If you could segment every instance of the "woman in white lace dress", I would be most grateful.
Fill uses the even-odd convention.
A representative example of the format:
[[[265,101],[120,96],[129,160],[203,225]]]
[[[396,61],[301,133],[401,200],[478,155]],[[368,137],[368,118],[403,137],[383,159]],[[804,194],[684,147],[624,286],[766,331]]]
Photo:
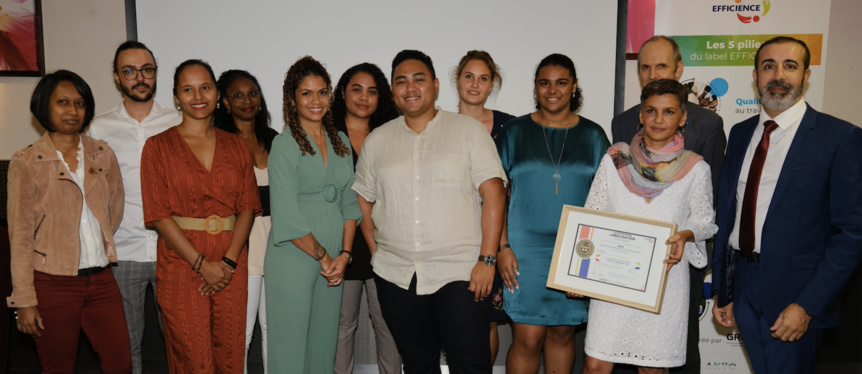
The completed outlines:
[[[687,95],[683,86],[674,80],[665,79],[653,82],[644,87],[641,97],[642,108],[640,118],[643,129],[639,131],[629,144],[619,143],[612,146],[602,160],[584,207],[672,222],[679,224],[679,232],[666,241],[672,247],[671,254],[666,261],[669,273],[661,313],[657,314],[599,300],[591,300],[585,350],[587,355],[584,373],[610,373],[615,363],[633,364],[639,367],[639,373],[663,373],[664,369],[685,364],[689,285],[688,262],[700,269],[708,264],[704,241],[715,233],[712,191],[709,165],[698,155],[684,149],[682,132],[686,123],[685,103]],[[673,266],[682,260],[686,261],[679,266]]]

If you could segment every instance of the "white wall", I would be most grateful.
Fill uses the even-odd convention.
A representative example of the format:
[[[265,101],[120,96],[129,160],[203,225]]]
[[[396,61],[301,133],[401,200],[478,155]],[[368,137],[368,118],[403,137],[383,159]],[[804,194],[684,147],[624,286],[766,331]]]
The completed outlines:
[[[118,104],[121,98],[120,93],[115,87],[111,73],[111,63],[115,49],[121,42],[126,40],[125,19],[125,7],[122,1],[110,0],[64,1],[44,0],[42,4],[44,49],[46,72],[63,69],[72,70],[82,76],[92,88],[96,102],[96,112],[100,113]],[[38,77],[0,77],[0,159],[10,159],[14,152],[27,146],[40,137],[42,129],[29,113],[29,100]]]
[[[825,88],[822,111],[851,122],[858,126],[862,126],[862,108],[859,104],[859,93],[858,88],[862,80],[862,68],[859,63],[862,58],[862,45],[859,41],[859,37],[862,33],[862,25],[860,21],[862,17],[862,2],[855,0],[832,0],[830,20],[826,73],[823,77]]]
[[[614,69],[617,2],[577,0],[438,0],[431,2],[416,2],[399,0],[380,0],[371,2],[333,1],[245,2],[239,7],[234,0],[146,0],[137,3],[138,35],[156,54],[160,68],[158,101],[171,104],[172,69],[187,58],[200,58],[209,62],[217,74],[231,68],[247,69],[258,78],[272,114],[274,128],[280,130],[283,126],[281,110],[283,78],[288,68],[302,55],[311,55],[326,65],[334,84],[348,67],[367,61],[376,63],[389,77],[392,57],[402,49],[420,49],[432,58],[441,85],[437,104],[446,110],[457,111],[457,93],[450,80],[450,71],[469,49],[484,49],[490,53],[502,70],[504,81],[501,92],[488,103],[490,107],[515,115],[523,115],[533,110],[533,76],[536,64],[546,55],[556,52],[567,54],[575,63],[585,98],[582,114],[609,129],[613,110]],[[198,13],[206,15],[198,18],[191,16]]]
[[[115,47],[125,40],[125,9],[122,1],[112,0],[68,1],[43,1],[44,32],[46,67],[49,72],[64,67],[82,75],[95,91],[97,113],[101,113],[120,103],[120,94],[114,86],[110,72],[110,65]],[[830,27],[823,111],[862,126],[862,106],[858,105],[858,92],[856,87],[862,80],[862,70],[857,63],[862,57],[862,45],[856,40],[862,32],[862,3],[855,0],[833,0],[830,18]],[[0,159],[9,159],[13,153],[36,140],[40,134],[29,112],[29,97],[38,78],[22,77],[0,77]],[[517,113],[528,110],[530,90],[514,88],[513,67],[502,65],[506,84],[494,106]],[[584,115],[590,117],[602,124],[608,124],[613,114],[611,109],[594,115],[589,111],[597,101],[607,101],[612,109],[612,98],[600,98],[595,88],[583,84],[586,98]],[[573,56],[581,75],[592,75],[581,61],[590,59],[592,54],[586,51]],[[626,86],[636,88],[635,63],[629,60],[626,67]],[[535,21],[519,23],[514,27],[555,29],[550,22]],[[516,95],[520,105],[512,109],[505,108],[501,105],[504,95]],[[448,68],[456,62],[442,61],[433,55],[440,75],[448,75]],[[440,104],[449,109],[454,109],[454,96],[445,97],[441,94]],[[357,21],[356,32],[358,42],[369,39],[362,31],[362,21]],[[475,48],[486,48],[497,54],[479,41],[484,35],[479,33],[470,39],[476,43]],[[626,105],[637,100],[637,92],[626,92]],[[170,83],[170,79],[162,83],[160,93],[169,92]],[[266,91],[269,97],[280,96],[275,87]],[[441,82],[442,91],[454,90],[447,82]],[[273,43],[284,49],[285,40],[274,39]],[[329,66],[338,75],[347,65],[342,67]],[[603,84],[612,88],[612,80],[606,78]],[[284,72],[292,61],[282,61]],[[171,78],[170,67],[161,76]],[[572,33],[571,39],[588,37]],[[213,39],[212,35],[202,32],[204,38]],[[253,32],[247,31],[243,34],[255,37]],[[237,60],[248,57],[238,53]],[[388,72],[387,64],[381,62],[383,68]],[[498,50],[508,49],[505,43]],[[285,17],[286,22],[300,14],[292,17]],[[219,43],[218,48],[227,48]],[[381,17],[384,23],[388,17]]]

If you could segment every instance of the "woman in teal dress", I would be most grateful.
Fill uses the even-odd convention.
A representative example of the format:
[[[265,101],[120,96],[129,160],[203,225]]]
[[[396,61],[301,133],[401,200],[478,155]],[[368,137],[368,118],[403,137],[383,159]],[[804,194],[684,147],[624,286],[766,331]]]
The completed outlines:
[[[508,122],[496,141],[503,167],[510,181],[511,198],[498,256],[498,269],[509,292],[504,298],[504,309],[513,321],[513,342],[507,355],[507,373],[537,373],[543,349],[545,372],[571,373],[575,357],[575,327],[587,321],[587,303],[583,300],[566,298],[565,293],[545,288],[563,204],[583,206],[599,163],[610,144],[604,131],[599,125],[576,114],[583,101],[573,61],[564,55],[553,54],[544,58],[537,67],[534,84],[536,111]]]
[[[331,97],[331,80],[324,67],[311,57],[307,56],[297,61],[287,72],[283,87],[285,131],[275,138],[268,161],[271,195],[272,228],[268,240],[264,271],[268,278],[266,290],[268,323],[268,370],[275,373],[333,373],[342,294],[341,283],[347,266],[352,258],[350,253],[357,222],[361,217],[356,194],[349,190],[353,183],[353,165],[349,140],[346,135],[336,130],[329,109]]]

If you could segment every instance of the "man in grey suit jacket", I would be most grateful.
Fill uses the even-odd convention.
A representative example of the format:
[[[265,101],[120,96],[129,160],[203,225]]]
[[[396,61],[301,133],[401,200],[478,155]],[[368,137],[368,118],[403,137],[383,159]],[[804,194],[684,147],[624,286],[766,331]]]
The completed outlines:
[[[714,196],[718,183],[727,142],[721,117],[709,110],[702,108],[696,104],[689,104],[687,108],[688,120],[684,128],[684,148],[701,155],[711,168]],[[660,79],[679,79],[683,72],[683,64],[678,46],[674,40],[668,37],[657,35],[644,42],[638,54],[638,77],[641,88],[653,81]],[[707,268],[700,269],[690,266],[690,281],[691,279],[686,363],[683,367],[671,369],[671,373],[700,373],[700,356],[698,347],[699,335],[699,310],[702,299],[704,277]],[[630,143],[640,126],[638,115],[641,109],[640,103],[615,117],[612,121],[612,133],[613,143],[622,142]]]

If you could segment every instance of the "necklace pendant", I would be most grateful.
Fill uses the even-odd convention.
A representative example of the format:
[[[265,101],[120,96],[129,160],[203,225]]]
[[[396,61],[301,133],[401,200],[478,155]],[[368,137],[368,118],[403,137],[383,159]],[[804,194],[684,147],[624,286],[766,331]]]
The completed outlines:
[[[559,182],[561,179],[561,175],[557,172],[556,171],[553,175],[553,179],[555,182]]]

